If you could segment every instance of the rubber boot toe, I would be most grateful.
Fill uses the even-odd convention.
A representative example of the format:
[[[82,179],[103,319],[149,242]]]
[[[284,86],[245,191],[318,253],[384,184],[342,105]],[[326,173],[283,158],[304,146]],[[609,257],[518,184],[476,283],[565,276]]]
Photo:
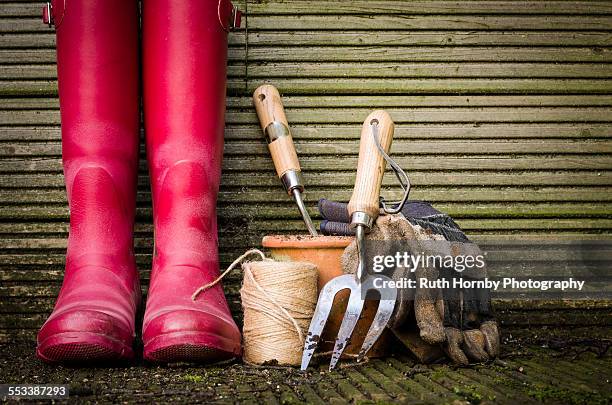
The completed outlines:
[[[38,334],[37,356],[43,360],[50,363],[63,362],[99,362],[123,360],[128,360],[134,357],[132,346],[133,337],[129,327],[122,326],[122,321],[113,316],[98,310],[75,308],[60,313],[48,320]]]
[[[240,355],[240,333],[233,320],[224,317],[204,310],[184,308],[163,313],[151,319],[143,332],[144,350],[144,358],[149,361],[163,363],[184,361],[210,363],[226,360]]]

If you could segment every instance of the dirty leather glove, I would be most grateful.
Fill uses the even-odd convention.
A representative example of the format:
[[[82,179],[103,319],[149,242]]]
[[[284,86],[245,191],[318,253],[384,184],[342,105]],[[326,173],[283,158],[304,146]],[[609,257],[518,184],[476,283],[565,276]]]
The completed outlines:
[[[469,287],[455,288],[452,283],[454,279],[461,278],[465,281],[469,282],[481,280],[486,277],[486,267],[480,268],[475,267],[467,269],[460,273],[456,269],[443,267],[439,272],[439,278],[448,280],[450,287],[443,289],[442,293],[444,302],[443,315],[444,330],[446,337],[445,350],[450,358],[457,364],[466,365],[472,362],[484,362],[496,357],[499,353],[500,345],[499,331],[491,307],[490,290],[487,288]],[[475,257],[482,254],[475,244],[461,244],[463,249],[460,253],[462,255]]]
[[[455,289],[419,288],[415,289],[398,289],[398,298],[393,316],[388,325],[393,331],[421,361],[432,357],[431,350],[424,348],[425,342],[431,344],[442,344],[447,354],[455,363],[464,365],[472,361],[482,362],[499,354],[499,332],[491,310],[489,290],[469,288]],[[369,253],[375,255],[393,255],[399,250],[440,256],[477,255],[481,254],[477,246],[471,243],[451,218],[441,213],[425,202],[408,202],[402,212],[408,214],[418,214],[422,218],[383,215],[379,217],[373,230],[365,239],[369,241],[388,241],[384,243],[367,243],[374,251]],[[452,287],[452,278],[462,277],[466,280],[477,280],[486,277],[486,268],[459,273],[454,269],[419,266],[414,273],[404,268],[391,269],[390,275],[392,279],[408,278],[433,280],[446,278]],[[319,204],[322,215],[337,229],[348,228],[348,224],[340,221],[349,220],[346,204],[322,200]],[[354,243],[347,248],[343,257],[343,268],[351,273],[356,266],[356,247]],[[407,330],[414,317],[418,326],[420,337],[424,342],[419,342],[413,338],[404,339]]]

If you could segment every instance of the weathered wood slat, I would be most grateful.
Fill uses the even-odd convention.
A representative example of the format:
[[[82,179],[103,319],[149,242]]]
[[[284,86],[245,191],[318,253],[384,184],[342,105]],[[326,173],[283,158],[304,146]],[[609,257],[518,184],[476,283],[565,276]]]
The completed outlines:
[[[271,82],[284,89],[284,93],[295,94],[342,94],[353,93],[420,94],[438,93],[442,94],[453,93],[509,94],[540,93],[545,92],[553,94],[574,93],[612,93],[612,81],[597,79],[525,79],[451,78],[430,79],[422,78],[387,79],[361,79],[329,78],[295,79],[279,78],[264,81]],[[56,81],[31,80],[33,81],[0,81],[0,96],[57,96],[57,85]],[[250,93],[263,83],[246,83],[242,80],[235,80],[229,79],[227,85],[228,91],[236,93],[245,92]]]
[[[610,261],[601,261],[593,260],[588,263],[545,260],[515,260],[505,261],[487,260],[489,277],[497,280],[511,276],[520,276],[515,269],[520,269],[524,278],[527,274],[533,278],[546,279],[563,277],[567,278],[571,277],[591,284],[591,291],[595,291],[595,288],[608,287],[608,292],[612,285],[609,278],[602,281],[593,275],[612,265]],[[9,284],[39,282],[45,281],[55,283],[62,282],[64,275],[64,264],[60,263],[56,265],[43,267],[30,266],[17,269],[8,268],[0,270],[0,280]],[[144,284],[150,280],[151,254],[144,263],[137,263],[140,269],[140,280]],[[236,275],[224,278],[224,282],[229,285],[239,283],[242,279],[242,275]],[[228,255],[234,259],[243,253],[237,249],[233,251],[228,251]],[[221,262],[220,267],[223,269],[230,265],[231,260]],[[551,268],[557,269],[555,275],[551,274]],[[152,250],[152,243],[147,247]]]
[[[55,48],[56,42],[55,33],[51,31],[52,32],[24,33],[4,33],[0,34],[0,48],[5,49],[11,49],[32,48],[36,49],[47,48]],[[0,11],[4,8],[0,8]]]
[[[309,107],[318,108],[328,107],[359,108],[367,108],[382,107],[386,108],[409,107],[495,107],[506,106],[510,107],[541,106],[612,106],[612,95],[587,95],[583,94],[571,95],[548,95],[544,94],[532,95],[470,95],[466,96],[456,95],[413,95],[409,94],[397,96],[389,95],[325,95],[307,96],[291,95],[283,95],[283,104],[288,108],[305,108]],[[241,108],[252,109],[252,97],[228,97],[228,109]]]
[[[426,124],[404,123],[396,127],[394,139],[398,140],[429,139],[528,139],[532,138],[547,139],[551,138],[590,139],[604,139],[612,137],[612,124],[582,123],[477,123],[470,122],[449,124],[437,123]],[[295,139],[309,140],[320,139],[324,140],[335,139],[358,139],[361,125],[354,124],[334,125],[325,125],[312,123],[298,124],[292,123],[291,129]],[[22,126],[16,127],[0,127],[0,141],[52,141],[61,139],[59,126],[41,127]],[[261,127],[253,125],[243,125],[241,126],[227,126],[225,133],[225,140],[245,140],[262,141]]]
[[[447,47],[394,47],[376,46],[360,48],[335,46],[337,47],[284,47],[248,48],[248,61],[253,62],[265,62],[297,61],[304,62],[349,61],[367,61],[390,62],[418,61],[477,62],[510,62],[514,61],[529,62],[612,62],[612,52],[609,48],[555,47],[487,47],[483,46],[463,47],[459,46]]]
[[[59,110],[59,99],[56,97],[43,97],[39,98],[21,97],[13,97],[9,98],[0,98],[0,109],[5,110],[29,110],[34,109]],[[17,70],[21,70],[24,67],[14,66]],[[0,65],[0,71],[2,71],[4,67]],[[10,69],[13,69],[11,65]]]
[[[480,155],[489,154],[568,154],[612,154],[612,140],[585,140],[578,142],[571,140],[526,140],[494,141],[474,140],[470,141],[460,140],[431,140],[429,141],[416,141],[400,143],[393,149],[394,156],[407,155],[437,155],[456,154],[463,155],[476,154]],[[357,155],[359,148],[359,141],[330,140],[326,142],[318,141],[296,141],[295,146],[300,156],[351,155]],[[0,144],[0,157],[35,156],[61,156],[61,142],[13,142],[9,144]],[[246,142],[232,141],[226,142],[224,150],[226,156],[239,155],[249,155],[267,157],[269,153],[264,141],[259,142]],[[144,158],[144,147],[140,151]]]
[[[601,269],[612,264],[611,243],[609,239],[606,243],[594,243],[589,246],[583,241],[577,241],[572,244],[557,243],[549,246],[540,243],[524,244],[492,245],[482,244],[481,249],[486,253],[489,266],[489,275],[494,278],[500,278],[506,276],[523,276],[530,275],[535,277],[548,276],[559,277],[565,275],[608,283],[611,279],[600,274],[592,269]],[[48,271],[55,275],[49,280],[55,280],[65,265],[65,257],[66,239],[55,239],[56,245],[53,250],[63,252],[47,254],[31,249],[29,253],[20,255],[8,251],[0,256],[0,273],[5,281],[14,281],[6,274],[15,274],[26,280],[46,279]],[[153,239],[151,234],[148,238],[137,238],[136,247],[137,251],[149,251],[149,253],[136,253],[136,264],[141,267],[141,274],[148,277],[152,256]],[[237,248],[220,251],[220,262],[224,265],[229,265],[235,258]],[[242,274],[236,273],[232,277],[238,279],[242,278]],[[508,266],[519,266],[512,269]],[[509,271],[506,275],[503,271]]]
[[[478,154],[547,154],[554,153],[561,154],[565,153],[596,154],[612,153],[612,141],[604,140],[593,140],[576,142],[572,140],[551,140],[541,141],[537,140],[489,141],[476,140],[472,141],[458,140],[460,141],[415,141],[399,143],[393,148],[394,156],[404,155],[437,154],[456,154],[467,155],[472,151]],[[358,142],[334,141],[324,142],[296,142],[296,148],[301,156],[315,155],[319,156],[328,155],[351,155],[358,152]],[[259,143],[234,142],[226,142],[225,151],[228,156],[246,154],[249,149],[251,154],[267,156],[266,146]],[[30,143],[24,145],[26,149],[34,145]],[[0,157],[4,149],[0,145]],[[15,148],[14,155],[19,154]],[[36,150],[31,152],[35,154]]]
[[[522,229],[469,229],[465,227],[462,219],[462,227],[469,235],[471,240],[486,247],[496,241],[532,242],[542,245],[547,243],[555,245],[565,241],[571,243],[591,241],[596,242],[606,239],[609,244],[610,236],[609,228],[596,228],[594,220],[586,223],[586,228],[575,229],[566,227],[550,228],[551,221],[547,220],[540,223],[547,224],[548,228],[534,228],[529,226],[529,222],[521,221],[513,223],[523,224]],[[49,269],[61,269],[63,265],[67,236],[67,230],[64,235],[58,235],[40,237],[34,236],[28,246],[26,242],[16,242],[28,247],[16,249],[5,249],[0,256],[0,265],[4,267],[37,268],[44,266]],[[263,235],[270,234],[286,234],[288,230],[268,230],[264,232],[256,231],[245,225],[239,234],[226,235],[227,232],[221,233],[219,237],[221,257],[225,256],[227,264],[245,251],[255,246],[260,246]],[[147,238],[138,234],[137,240],[139,245],[136,251],[136,261],[139,268],[150,268],[153,249],[152,234]],[[51,239],[50,246],[56,246],[52,248],[40,247],[37,242],[43,239]],[[305,233],[305,229],[299,229],[299,220],[296,220],[296,229],[292,232]],[[148,225],[151,229],[147,232],[152,233],[152,225]],[[568,221],[560,224],[565,225]]]
[[[534,202],[514,201],[510,204],[495,202],[464,202],[442,201],[436,203],[436,207],[457,219],[472,218],[517,218],[521,219],[540,218],[579,218],[596,218],[600,217],[607,218],[612,215],[609,203],[605,202]],[[26,220],[31,221],[58,220],[63,222],[50,223],[50,229],[42,227],[39,223],[29,226],[18,224],[8,223],[0,228],[6,238],[15,237],[21,237],[25,234],[34,238],[35,234],[50,236],[67,232],[67,222],[69,218],[68,207],[64,204],[60,206],[46,203],[34,206],[27,206],[1,205],[3,212],[0,217],[4,221]],[[219,203],[218,212],[222,223],[226,221],[231,224],[237,220],[250,220],[255,218],[266,219],[300,219],[299,214],[289,200],[272,203],[252,203],[238,205],[234,203]],[[141,207],[137,211],[139,218],[151,218],[153,209]],[[316,219],[320,218],[315,206],[316,200],[309,200],[308,212]],[[151,232],[150,227],[137,227],[142,232]]]
[[[56,63],[56,54],[54,49],[0,49],[0,61],[4,64],[16,64],[33,63],[37,64],[44,63]],[[228,55],[229,61],[244,61],[246,55],[243,47],[233,47],[229,49]]]
[[[248,15],[259,15],[268,16],[292,14],[315,14],[319,15],[332,14],[394,15],[433,14],[439,15],[450,14],[568,14],[576,15],[583,14],[612,14],[612,6],[609,2],[595,1],[549,1],[545,2],[531,1],[472,1],[465,3],[454,1],[360,1],[342,2],[316,1],[283,0],[279,1],[267,1],[248,3]],[[27,15],[22,11],[20,15]]]
[[[53,97],[57,96],[57,80],[40,80],[22,81],[13,80],[11,81],[0,81],[0,96],[51,96]],[[229,79],[227,83],[227,89],[231,92],[242,92],[245,88],[245,82],[242,80],[233,80]]]
[[[292,78],[272,78],[264,80],[283,88],[286,94],[369,94],[373,93],[386,94],[429,94],[433,93],[444,94],[523,94],[546,93],[553,94],[576,93],[608,93],[612,91],[612,81],[597,79],[532,79],[480,78],[447,78],[427,79],[423,78],[377,79],[314,78],[310,79]],[[246,88],[248,92],[254,91],[261,83],[249,81]],[[228,82],[228,90],[239,90],[243,88],[243,82],[236,82],[232,88]],[[0,95],[4,86],[0,85]]]
[[[371,108],[382,107],[386,108],[425,107],[538,107],[572,107],[603,106],[612,107],[612,95],[603,94],[599,95],[572,94],[568,95],[546,95],[539,94],[535,95],[427,95],[352,95],[348,96],[344,95],[283,95],[283,103],[286,108]],[[59,110],[59,100],[55,97],[30,98],[18,97],[0,98],[0,110]],[[248,110],[252,108],[252,97],[230,96],[227,100],[227,109],[228,113],[234,110]],[[229,126],[229,129],[237,129]],[[43,130],[42,127],[35,130]]]
[[[612,171],[584,171],[572,172],[532,171],[508,173],[438,172],[428,171],[414,172],[409,173],[411,184],[416,187],[421,186],[458,186],[462,185],[495,186],[517,186],[554,185],[563,186],[567,185],[578,186],[594,185],[599,186],[612,186]],[[9,176],[0,176],[0,189],[6,189],[55,188],[64,189],[64,176],[60,173],[46,173],[42,174],[13,174]],[[303,172],[303,178],[308,187],[350,187],[354,184],[355,173],[343,172]],[[249,174],[250,187],[268,187],[272,189],[280,187],[278,179],[271,173],[262,172]],[[229,174],[222,174],[221,184],[223,188],[235,187],[240,188],[244,187],[244,180]],[[140,175],[138,179],[139,189],[149,189],[149,175]],[[383,185],[387,187],[396,185],[396,180],[391,176],[384,176]]]
[[[0,254],[0,265],[3,269],[7,267],[18,268],[24,271],[39,268],[48,268],[54,270],[62,270],[65,263],[65,243],[61,245],[61,239],[53,239],[56,246],[55,251],[45,254],[29,252],[20,254],[7,251]],[[150,263],[151,259],[151,252],[147,254],[139,253],[135,254],[137,265],[141,266],[146,263]],[[226,258],[231,259],[230,254],[226,253]],[[223,251],[220,256],[223,256]]]
[[[286,44],[292,46],[327,46],[331,45],[350,46],[462,46],[468,45],[489,46],[597,46],[602,47],[612,45],[612,37],[607,31],[585,31],[581,32],[551,31],[542,32],[534,31],[445,31],[355,31],[329,32],[323,31],[273,32],[263,31],[249,33],[248,37],[248,47],[275,46]],[[31,48],[38,49],[55,47],[55,34],[50,32],[31,33],[6,33],[0,34],[0,48],[20,49]],[[247,36],[244,31],[230,32],[228,45],[236,47],[244,46],[247,40]]]
[[[606,218],[479,218],[475,219],[465,218],[457,222],[466,232],[478,234],[488,231],[494,231],[498,234],[531,230],[540,233],[549,233],[557,231],[568,231],[588,233],[612,232],[612,219]],[[304,224],[299,218],[295,217],[291,219],[283,218],[279,219],[238,217],[238,218],[226,218],[227,222],[221,230],[220,245],[227,246],[247,248],[253,244],[259,245],[263,235],[276,233],[305,232]],[[65,238],[60,238],[56,240],[52,238],[33,239],[29,240],[19,239],[13,241],[2,240],[0,243],[6,244],[23,243],[23,248],[27,245],[36,247],[38,242],[41,247],[49,248],[55,246],[63,248],[66,242]],[[580,235],[574,235],[574,239],[580,239]],[[19,217],[13,217],[14,221]],[[14,242],[20,240],[24,242]]]
[[[483,251],[488,253],[489,275],[493,278],[498,279],[510,276],[524,276],[528,273],[531,277],[544,279],[552,277],[550,268],[557,269],[553,277],[571,277],[589,282],[592,289],[606,287],[609,292],[610,278],[602,280],[600,276],[594,276],[610,265],[610,252],[560,252],[568,256],[581,257],[588,255],[598,255],[603,260],[594,260],[584,261],[579,259],[571,261],[553,260],[534,260],[529,257],[518,259],[510,256],[513,254],[509,251],[504,254],[510,260],[491,260],[490,250],[484,246]],[[3,265],[0,269],[0,280],[9,285],[46,281],[52,283],[60,283],[63,279],[65,262],[63,254],[52,254],[57,260],[41,259],[39,255],[30,254],[26,256],[31,260],[25,265],[18,265],[11,261],[9,265]],[[139,272],[141,282],[145,287],[149,280],[151,272],[152,254],[138,254],[136,262]],[[220,256],[220,265],[222,269],[228,267],[246,248],[232,249],[224,251]],[[239,283],[242,279],[242,274],[230,274],[224,278],[224,284],[230,285]],[[16,262],[24,261],[22,256],[6,254],[0,257],[2,263],[10,261],[12,257],[16,257]],[[150,241],[144,249],[152,253],[153,245]],[[550,252],[547,256],[554,256],[557,252]],[[540,252],[533,252],[532,255],[536,255]],[[520,275],[516,269],[520,269]]]
[[[433,201],[438,208],[459,220],[466,218],[515,218],[520,219],[543,218],[557,219],[570,218],[578,218],[577,223],[582,218],[609,218],[612,214],[608,202],[558,202],[538,201],[532,202],[514,201],[510,204],[493,201],[476,202],[466,201],[453,201]],[[54,231],[45,233],[39,225],[21,228],[9,222],[4,233],[7,238],[11,235],[19,237],[25,233],[18,229],[28,229],[27,234],[36,231],[42,235],[63,233],[67,232],[67,222],[70,214],[65,204],[59,206],[46,203],[34,206],[2,206],[3,212],[0,217],[4,221],[26,220],[31,221],[58,220],[66,222],[52,224]],[[259,218],[263,220],[272,219],[299,219],[300,217],[290,201],[254,203],[237,205],[231,202],[221,202],[218,211],[222,218],[220,222],[229,226],[241,226],[235,223]],[[137,210],[138,216],[141,220],[152,216],[152,209],[143,207]],[[309,211],[315,219],[319,218],[315,200],[307,200],[309,207]],[[346,197],[347,193],[340,197]]]
[[[547,31],[543,32],[533,31],[454,31],[450,30],[430,31],[352,31],[294,31],[290,32],[278,31],[258,31],[250,32],[248,38],[248,47],[273,46],[284,44],[292,46],[441,46],[464,46],[468,45],[489,46],[608,46],[612,43],[612,39],[609,32],[603,31]],[[238,32],[230,36],[230,44],[241,45],[247,38]]]
[[[471,107],[435,108],[431,107],[409,108],[386,108],[397,125],[407,123],[480,122],[585,122],[612,122],[612,108],[595,106],[585,107],[482,107]],[[312,124],[319,123],[333,124],[344,123],[361,123],[372,108],[347,108],[339,109],[317,108],[286,108],[287,119],[294,125],[308,123]],[[60,115],[58,110],[0,110],[0,121],[5,125],[51,125],[56,126],[60,124]],[[226,125],[241,124],[257,125],[257,116],[252,110],[248,112],[229,110],[226,115]]]
[[[491,236],[479,239],[481,248],[492,255],[486,259],[501,262],[507,262],[528,260],[535,261],[534,252],[548,255],[547,261],[562,260],[586,265],[594,260],[584,254],[593,252],[600,255],[596,261],[602,262],[610,261],[612,239],[605,235],[600,235],[594,239],[588,233],[584,239],[578,236],[572,239],[564,238],[554,239],[550,234],[546,236],[539,236],[534,239],[498,238]],[[65,251],[67,236],[66,232],[60,237],[54,235],[51,239],[54,247],[46,253],[44,249],[37,249],[30,246],[26,252],[18,252],[9,247],[0,254],[0,265],[2,269],[19,270],[48,268],[53,269],[61,269],[65,262]],[[137,243],[135,256],[137,265],[149,264],[152,257],[153,224],[148,224],[146,232],[141,231],[136,233],[136,239]],[[235,259],[235,248],[219,251],[221,262],[229,264]],[[225,243],[229,243],[237,235],[222,235],[221,240]],[[135,227],[142,228],[144,224],[140,223]],[[235,274],[226,277],[242,277]],[[558,255],[562,255],[568,259],[561,259]],[[16,239],[27,242],[26,238]],[[43,222],[37,226],[45,226]],[[260,245],[261,239],[256,244]]]
[[[40,19],[42,14],[42,7],[44,6],[44,2],[42,3],[38,0],[0,0],[0,16],[16,17],[23,16],[35,17]],[[245,7],[246,0],[233,0],[232,3],[243,10],[247,7]]]
[[[608,187],[521,187],[495,188],[490,186],[486,187],[469,187],[465,186],[461,188],[445,187],[432,187],[415,189],[412,193],[413,198],[429,201],[533,201],[612,201],[612,188]],[[239,191],[232,191],[222,190],[219,194],[219,202],[228,204],[253,203],[274,203],[287,201],[286,195],[278,190],[260,189],[251,188]],[[18,193],[0,193],[0,204],[22,204],[67,203],[66,194],[63,190],[45,190],[25,189]],[[352,187],[341,189],[337,187],[332,190],[311,188],[304,201],[314,203],[321,198],[327,198],[335,200],[347,201],[352,191]],[[151,199],[150,192],[141,190],[138,194],[139,201],[143,203],[150,203]],[[401,191],[396,188],[388,191],[392,198],[401,198]]]
[[[272,62],[295,61],[309,62],[368,61],[388,62],[427,61],[439,62],[443,61],[454,62],[575,62],[612,62],[612,49],[599,47],[536,47],[532,48],[522,47],[453,46],[449,47],[392,47],[376,46],[359,48],[342,46],[332,47],[303,47],[261,47],[249,48],[248,58],[249,62]],[[0,59],[4,64],[55,63],[55,51],[50,49],[24,50],[20,49],[0,49]],[[228,55],[230,62],[245,60],[246,54],[243,47],[234,47],[229,49]]]
[[[405,122],[396,127],[394,139],[479,139],[486,138],[501,139],[520,138],[524,139],[531,138],[607,138],[612,136],[612,125],[593,123],[586,124],[578,123],[564,124],[531,122],[527,123],[477,123],[471,122],[446,124],[437,122],[426,125],[409,122]],[[296,139],[358,139],[361,125],[330,125],[310,123],[301,124],[292,122],[291,131]],[[240,127],[227,127],[226,132],[226,139],[261,139],[260,128],[255,126],[242,126]],[[0,127],[0,139],[4,130]]]
[[[29,64],[25,63],[20,65],[0,65],[0,78],[3,80],[11,79],[16,80],[30,79],[43,80],[55,80],[57,77],[57,70],[55,64]],[[228,66],[228,77],[243,77],[246,73],[246,68],[244,64],[232,64]]]
[[[331,32],[321,31],[275,32],[262,31],[249,33],[248,40],[249,47],[274,46],[285,44],[292,46],[327,46],[331,45],[348,46],[463,46],[467,45],[490,46],[596,46],[603,47],[612,45],[612,37],[607,31],[585,31],[581,32],[551,31],[542,32],[534,31],[446,31],[353,31]],[[42,32],[33,34],[15,33],[6,33],[0,34],[0,48],[22,49],[27,48],[33,48],[38,49],[55,47],[55,34],[51,32]],[[228,45],[237,47],[245,45],[247,36],[244,31],[230,32]]]
[[[448,156],[440,157],[418,156],[400,157],[396,160],[404,169],[409,171],[430,170],[434,168],[439,171],[452,170],[493,170],[497,171],[538,170],[610,170],[610,157],[590,156],[586,158],[580,155],[550,155],[545,158],[526,155],[500,156],[473,155],[468,157]],[[29,158],[14,158],[0,159],[0,173],[31,172],[60,172],[62,168],[61,159],[57,158],[27,157]],[[300,158],[303,171],[341,171],[354,170],[358,158],[351,156],[347,156],[340,159],[333,157],[325,157],[313,158],[308,156]],[[273,164],[266,159],[243,157],[226,157],[223,162],[223,170],[234,172],[273,171]],[[146,164],[141,161],[140,167],[142,171],[146,171]]]
[[[524,172],[504,173],[440,172],[417,172],[413,171],[408,174],[414,187],[420,186],[485,185],[495,186],[566,185],[578,186],[595,185],[599,186],[612,185],[612,172],[607,171],[555,172],[532,171]],[[354,184],[355,173],[338,172],[304,172],[303,176],[308,187],[350,187]],[[268,173],[250,174],[251,186],[272,187],[279,187],[278,180]],[[39,187],[45,184],[49,186],[53,183],[47,178],[37,181],[36,176],[24,175],[23,186],[19,182],[18,187]],[[242,182],[233,175],[223,175],[221,183],[225,187],[243,187]],[[385,176],[383,180],[383,186],[396,186],[396,180],[391,176]],[[14,182],[21,180],[21,176],[11,176],[11,180],[5,181],[0,177],[0,188],[10,181]],[[63,176],[57,174],[54,182],[58,187],[63,187]],[[142,176],[139,181],[142,186],[148,186],[148,177]]]
[[[609,229],[606,234],[606,229],[562,229],[564,232],[551,232],[551,229],[534,229],[526,227],[518,231],[514,230],[502,229],[498,231],[485,229],[473,229],[468,232],[471,240],[484,246],[491,241],[531,241],[542,245],[546,243],[555,244],[564,241],[575,243],[579,241],[584,244],[589,241],[598,242],[604,239],[610,240]],[[6,249],[0,256],[0,265],[4,268],[34,269],[44,267],[51,270],[59,270],[63,268],[65,250],[65,246],[52,249],[36,249],[36,246],[30,246],[26,250]],[[222,263],[229,265],[235,258],[254,246],[261,246],[262,235],[277,234],[287,234],[287,230],[282,232],[277,230],[262,234],[255,234],[251,231],[244,233],[239,236],[235,235],[228,236],[221,234],[219,240],[222,246],[228,246],[221,249],[221,255],[228,259]],[[151,266],[153,247],[153,237],[147,239],[143,236],[138,238],[139,245],[136,251],[136,261],[139,268],[147,269]],[[58,241],[57,245],[61,246],[60,240],[67,240],[67,234],[60,238],[56,237]],[[305,235],[306,229],[296,231]],[[227,275],[228,279],[238,276]],[[57,261],[52,258],[58,256]],[[34,242],[39,238],[34,237]]]
[[[0,33],[53,33],[53,28],[50,27],[42,22],[41,13],[36,17],[31,16],[20,18],[0,18]]]
[[[594,241],[590,242],[586,239],[576,239],[570,242],[563,242],[551,239],[546,244],[546,239],[542,238],[534,242],[522,243],[517,242],[497,244],[493,241],[480,243],[482,250],[487,252],[487,261],[493,265],[496,278],[504,275],[499,271],[509,265],[516,265],[520,262],[533,264],[532,270],[544,269],[550,277],[551,267],[545,268],[548,264],[554,262],[559,271],[558,275],[567,274],[571,271],[576,271],[578,275],[594,278],[593,266],[607,265],[610,261],[610,238],[606,241]],[[0,270],[6,274],[19,273],[21,277],[29,277],[28,273],[42,273],[63,271],[65,260],[66,237],[59,239],[55,239],[55,246],[50,253],[45,254],[44,249],[35,249],[29,248],[27,253],[12,252],[10,247],[0,255]],[[141,274],[147,274],[151,264],[153,241],[152,234],[147,238],[141,237],[137,238],[136,263],[141,270]],[[222,266],[231,264],[237,255],[241,253],[239,247],[220,251],[220,262]],[[227,279],[239,279],[243,276],[238,273],[227,275]],[[33,281],[45,275],[32,275]],[[231,240],[225,236],[222,240],[227,243]],[[512,270],[516,275],[519,269]],[[256,245],[261,245],[259,240]]]
[[[585,187],[560,188],[556,187],[518,188],[504,188],[498,189],[490,187],[482,188],[474,188],[470,187],[454,188],[445,187],[438,190],[431,188],[414,190],[413,198],[430,201],[533,201],[612,201],[612,189],[604,187],[591,188]],[[221,202],[239,203],[240,201],[249,202],[280,202],[285,201],[285,196],[275,191],[254,192],[246,193],[235,193],[222,191],[219,196]],[[333,190],[322,190],[310,189],[307,199],[305,200],[315,202],[324,197],[336,200],[347,201],[352,191],[352,187],[344,190],[337,188]],[[401,198],[401,192],[396,189],[386,191],[392,195],[388,198]]]
[[[24,284],[22,285],[6,285],[0,286],[0,297],[8,297],[29,296],[34,298],[49,297],[57,297],[60,287],[59,283],[54,283],[49,285]]]
[[[594,30],[612,30],[612,23],[608,16],[587,15],[479,15],[473,14],[439,15],[416,15],[412,14],[400,15],[387,14],[369,15],[287,15],[281,16],[253,15],[247,16],[249,30],[336,30],[340,31],[353,30],[541,30],[579,31]],[[51,28],[43,24],[40,17],[6,18],[0,18],[0,33],[16,33],[53,32]]]
[[[252,64],[248,68],[248,75],[251,80],[258,78],[264,80],[272,78],[318,78],[333,77],[350,78],[354,77],[387,79],[394,78],[430,78],[434,77],[447,78],[572,78],[612,78],[612,67],[608,64],[565,63],[552,65],[548,63],[471,63],[467,62],[457,63],[411,62],[398,63],[382,62],[370,62],[364,63],[354,62],[334,63],[330,62],[320,63],[271,63]],[[20,81],[31,80],[56,82],[56,67],[52,65],[0,65],[0,78]],[[246,65],[229,65],[228,70],[228,78],[245,77]]]
[[[371,15],[336,15],[332,16],[318,15],[285,15],[281,17],[272,16],[252,15],[248,17],[249,30],[340,30],[438,30],[442,29],[453,30],[572,30],[578,31],[593,30],[612,30],[612,20],[607,16],[592,16],[584,17],[577,15],[570,16],[562,15],[474,15],[393,15],[389,14]],[[0,19],[0,31],[5,27]]]
[[[390,63],[386,62],[378,63],[359,63],[353,62],[339,63],[271,63],[252,65],[248,67],[248,75],[250,79],[259,78],[266,80],[277,77],[308,78],[333,77],[350,78],[350,77],[387,79],[392,78],[434,77],[441,78],[458,77],[465,78],[485,78],[489,77],[512,78],[612,78],[612,67],[607,64],[558,64],[552,65],[548,63]]]

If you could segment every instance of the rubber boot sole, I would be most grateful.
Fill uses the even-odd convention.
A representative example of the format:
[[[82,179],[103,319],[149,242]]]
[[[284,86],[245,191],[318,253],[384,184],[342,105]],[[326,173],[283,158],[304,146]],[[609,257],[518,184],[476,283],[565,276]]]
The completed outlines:
[[[240,352],[240,345],[236,346],[234,340],[226,338],[220,335],[200,332],[173,332],[157,336],[145,344],[144,349],[144,359],[156,363],[191,362],[212,363],[230,359],[239,356]]]
[[[129,360],[134,358],[134,352],[131,346],[105,335],[88,332],[63,332],[51,336],[39,343],[37,350],[37,356],[46,362],[53,363],[71,363],[94,362],[110,362],[122,360]]]

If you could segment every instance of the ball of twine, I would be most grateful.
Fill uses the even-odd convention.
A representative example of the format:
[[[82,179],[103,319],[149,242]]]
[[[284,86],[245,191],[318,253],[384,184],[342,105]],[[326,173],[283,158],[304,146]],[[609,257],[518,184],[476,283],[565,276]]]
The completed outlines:
[[[260,364],[274,361],[282,365],[300,365],[305,335],[317,304],[317,267],[313,264],[305,262],[281,262],[266,260],[259,262],[243,262],[244,280],[240,291],[244,316],[243,336],[244,344],[244,360],[249,363]]]
[[[259,249],[251,249],[238,258],[216,279],[198,288],[191,297],[194,301],[210,288],[218,283],[241,262],[244,275],[243,282],[240,292],[244,316],[243,329],[244,362],[254,364],[261,364],[274,361],[281,365],[300,365],[305,336],[315,309],[318,297],[318,269],[314,264],[306,262],[281,262],[268,259]],[[248,256],[258,254],[263,261],[257,262],[243,262]]]

